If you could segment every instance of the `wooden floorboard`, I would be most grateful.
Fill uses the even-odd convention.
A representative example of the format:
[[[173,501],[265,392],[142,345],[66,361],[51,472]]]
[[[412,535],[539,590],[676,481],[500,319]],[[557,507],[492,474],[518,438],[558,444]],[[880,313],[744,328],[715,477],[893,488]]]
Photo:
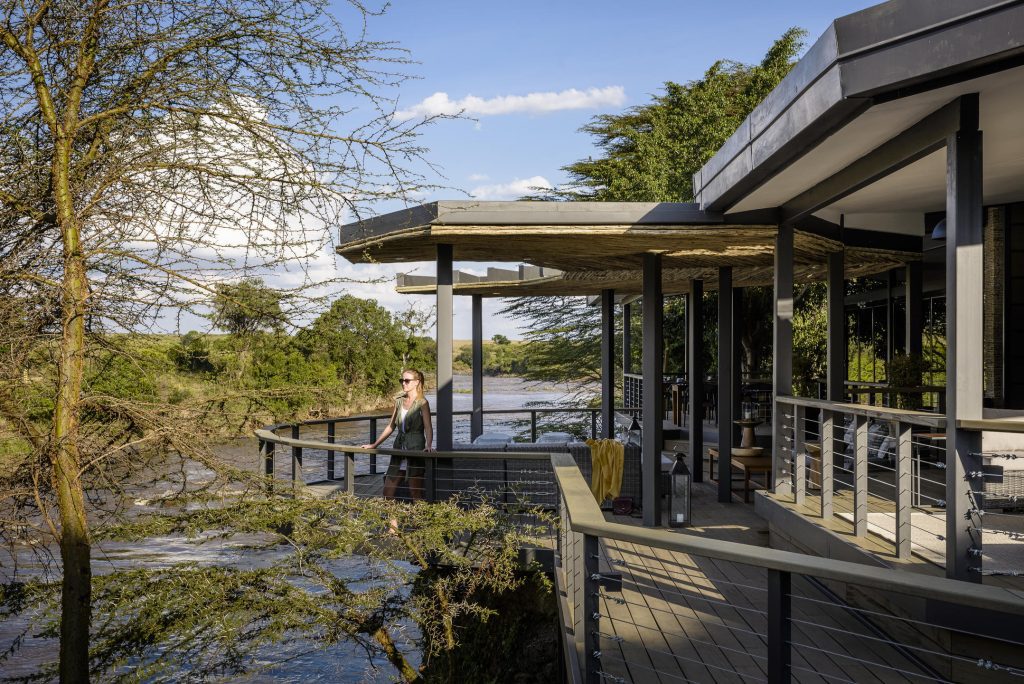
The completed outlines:
[[[632,682],[692,681],[720,683],[767,681],[766,611],[767,599],[765,570],[750,566],[698,557],[607,539],[604,552],[608,554],[609,564],[624,576],[622,594],[605,592],[607,596],[624,601],[602,600],[600,633],[623,638],[622,644],[603,638],[600,650],[612,654],[605,670]],[[922,681],[898,671],[921,672],[896,649],[879,641],[844,608],[831,605],[825,595],[801,577],[794,579],[793,632],[794,640],[807,646],[793,649],[794,681],[811,683]],[[760,531],[763,522],[748,505],[724,504],[726,514],[719,517],[710,509],[703,509],[708,519],[703,527],[683,529],[682,533],[765,545],[766,539]],[[633,519],[615,521],[637,524]]]

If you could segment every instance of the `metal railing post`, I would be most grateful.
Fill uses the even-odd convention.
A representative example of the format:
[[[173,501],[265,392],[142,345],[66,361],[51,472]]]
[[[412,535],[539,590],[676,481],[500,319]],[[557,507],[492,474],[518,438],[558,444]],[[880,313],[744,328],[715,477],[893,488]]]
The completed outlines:
[[[264,472],[267,478],[267,489],[268,495],[273,495],[273,491],[274,487],[273,483],[275,468],[274,459],[276,450],[275,444],[267,440],[260,439],[259,442],[259,452],[264,464]]]
[[[328,449],[327,454],[327,480],[335,480],[335,451]],[[335,421],[329,421],[327,424],[327,440],[328,444],[335,444],[336,426]]]
[[[531,409],[530,414],[530,418],[531,422],[530,426],[531,436],[531,442],[536,442],[537,438],[537,411]]]
[[[854,534],[858,536],[865,536],[867,532],[868,492],[868,418],[863,415],[855,415],[855,422],[856,426],[854,440],[854,502],[853,506]]]
[[[377,418],[370,418],[370,426],[369,441],[371,444],[376,441],[378,435],[377,424]],[[370,454],[370,475],[377,475],[377,454]]]
[[[898,558],[911,558],[912,512],[912,490],[913,486],[911,469],[913,456],[912,451],[911,424],[892,421],[891,428],[897,441],[895,470],[895,551]]]
[[[292,449],[291,476],[293,490],[301,475],[302,457],[302,446],[293,446]],[[300,427],[298,423],[291,426],[291,437],[296,440],[300,438]]]
[[[791,681],[791,572],[769,569],[767,573],[767,626],[768,648],[767,653],[768,681],[774,684]]]
[[[425,479],[426,479],[425,486],[426,491],[424,495],[427,501],[431,503],[437,501],[436,492],[436,460],[433,458],[426,458]]]
[[[590,412],[591,414],[591,439],[597,440],[598,436],[598,432],[597,423],[598,412],[592,409]]]
[[[355,494],[355,452],[344,452],[345,464],[345,482],[346,492],[351,495]]]
[[[823,410],[821,416],[821,432],[820,487],[820,514],[823,520],[833,517],[834,468],[835,428],[835,414],[828,410]]]
[[[806,408],[802,406],[794,406],[793,449],[791,455],[791,462],[794,492],[794,504],[803,505],[805,501],[806,491],[805,435],[804,431],[806,419]]]
[[[600,580],[598,557],[599,549],[598,538],[591,535],[582,535],[581,564],[582,576],[576,588],[578,596],[577,601],[580,611],[578,622],[582,633],[577,635],[577,645],[582,642],[583,652],[580,662],[584,669],[584,682],[595,684],[601,681],[599,673],[601,669],[600,657],[599,620],[599,602]]]

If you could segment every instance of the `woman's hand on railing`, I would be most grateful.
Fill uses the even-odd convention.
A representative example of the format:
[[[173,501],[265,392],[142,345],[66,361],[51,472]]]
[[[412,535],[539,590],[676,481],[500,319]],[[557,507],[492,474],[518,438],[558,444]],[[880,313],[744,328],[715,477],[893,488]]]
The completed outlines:
[[[378,447],[374,444],[364,444],[360,446],[360,448],[367,449],[374,449]]]
[[[435,450],[433,447],[429,446],[428,446],[424,448],[425,453],[426,452],[434,452]]]

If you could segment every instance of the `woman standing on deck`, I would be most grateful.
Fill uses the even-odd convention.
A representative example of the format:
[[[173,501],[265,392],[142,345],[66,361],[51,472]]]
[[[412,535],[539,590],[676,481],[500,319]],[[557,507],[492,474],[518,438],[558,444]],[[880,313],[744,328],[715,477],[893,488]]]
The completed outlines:
[[[371,444],[364,444],[363,448],[376,448],[397,430],[398,434],[393,445],[395,449],[415,451],[432,451],[432,426],[429,405],[424,395],[424,374],[415,368],[402,371],[401,380],[403,392],[397,396],[391,420],[379,438]],[[386,475],[383,493],[384,497],[393,498],[396,490],[404,479],[407,483],[411,498],[418,501],[424,498],[424,484],[425,458],[392,456]],[[407,467],[403,473],[401,466],[404,459]]]

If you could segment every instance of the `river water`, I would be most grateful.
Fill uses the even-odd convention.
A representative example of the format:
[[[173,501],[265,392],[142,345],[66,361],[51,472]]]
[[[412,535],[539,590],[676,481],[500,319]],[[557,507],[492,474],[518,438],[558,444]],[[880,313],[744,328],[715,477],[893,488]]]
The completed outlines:
[[[325,650],[311,650],[311,644],[303,639],[291,639],[260,654],[259,672],[246,678],[250,682],[341,682],[392,681],[395,670],[383,659],[370,659],[363,649],[353,644],[342,643]],[[138,542],[126,543],[105,543],[94,547],[94,572],[98,574],[129,567],[163,567],[184,562],[242,567],[253,567],[271,561],[273,552],[261,551],[259,556],[246,546],[254,540],[235,537],[230,540],[213,539],[199,544],[177,537],[153,537]],[[529,383],[519,378],[484,378],[484,409],[519,409],[534,406],[553,406],[569,401],[574,406],[586,405],[586,395],[597,393],[592,390],[574,398],[568,386],[546,383]],[[36,638],[29,634],[16,652],[0,662],[0,678],[28,676],[56,657],[57,643],[52,639]],[[14,572],[23,579],[43,574],[56,564],[44,562],[47,555],[57,551],[37,548],[0,557],[0,577],[8,581]],[[510,417],[485,417],[485,431],[529,437],[529,426],[527,414]],[[221,452],[228,462],[257,464],[254,439],[245,438],[222,445]],[[337,560],[335,572],[354,581],[375,571],[363,557],[351,556]],[[454,379],[454,411],[468,411],[472,408],[471,377],[457,374]],[[0,654],[4,653],[25,629],[27,622],[23,617],[0,621]],[[339,424],[336,435],[340,443],[357,444],[367,439],[367,423],[359,422],[351,425]],[[469,417],[455,417],[455,441],[469,441]],[[556,420],[575,420],[578,429],[589,431],[589,416],[581,413]],[[564,425],[541,418],[538,430],[563,429]],[[203,478],[206,474],[197,463],[189,472],[190,478]],[[151,510],[148,501],[138,500],[134,505],[141,511]],[[414,666],[418,665],[414,649],[405,648]],[[411,625],[404,625],[408,639],[415,639],[415,633]],[[434,392],[428,392],[431,405],[436,404]],[[386,467],[386,458],[378,467]]]

